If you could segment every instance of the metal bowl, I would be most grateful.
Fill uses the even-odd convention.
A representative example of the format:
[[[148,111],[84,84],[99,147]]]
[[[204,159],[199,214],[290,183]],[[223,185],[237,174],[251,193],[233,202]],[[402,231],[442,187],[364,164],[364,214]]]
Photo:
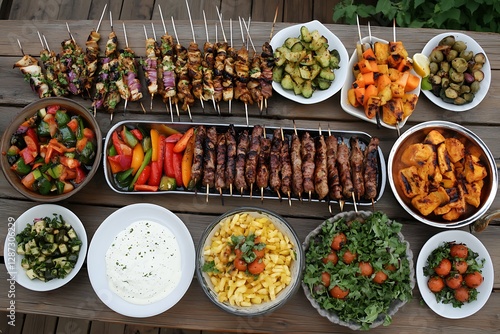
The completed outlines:
[[[213,303],[225,311],[234,315],[245,316],[254,316],[267,314],[272,312],[282,306],[293,296],[300,286],[301,282],[301,277],[304,265],[304,254],[300,240],[291,225],[284,219],[280,216],[270,211],[264,209],[251,207],[241,207],[227,212],[219,217],[207,227],[202,236],[198,245],[196,253],[196,272],[198,280],[204,292]],[[206,247],[209,247],[212,242],[212,238],[220,233],[221,227],[221,223],[227,218],[244,213],[247,213],[256,219],[261,218],[268,218],[278,231],[291,242],[295,256],[295,260],[292,260],[289,268],[291,279],[289,284],[276,294],[276,299],[253,304],[246,306],[240,306],[227,301],[223,302],[219,301],[218,295],[208,273],[203,271],[203,267],[206,261]],[[216,254],[220,255],[222,251]]]
[[[394,195],[402,207],[413,217],[417,220],[424,223],[435,227],[446,228],[456,228],[465,226],[472,223],[485,214],[494,200],[497,192],[498,184],[498,173],[493,155],[485,144],[475,133],[463,126],[451,122],[443,121],[429,121],[417,125],[411,128],[399,137],[393,146],[389,154],[388,165],[388,179]],[[426,136],[432,130],[440,130],[447,134],[448,137],[454,137],[464,142],[466,149],[474,148],[480,152],[480,161],[486,167],[487,173],[481,193],[480,202],[479,206],[476,208],[471,205],[467,205],[467,211],[456,220],[452,221],[448,221],[439,216],[432,213],[426,216],[422,215],[418,210],[413,207],[410,200],[403,193],[401,189],[396,183],[399,171],[402,167],[401,158],[403,152],[409,145],[423,141]]]
[[[57,202],[68,198],[84,187],[92,178],[99,166],[102,155],[102,135],[98,123],[88,110],[78,103],[68,98],[56,97],[51,97],[36,101],[26,106],[12,121],[2,135],[1,152],[7,152],[10,146],[11,137],[25,120],[33,116],[41,109],[51,105],[58,105],[67,110],[71,116],[78,115],[83,118],[85,126],[93,130],[96,138],[96,153],[92,167],[83,181],[71,191],[61,194],[47,195],[43,195],[25,187],[21,182],[21,178],[13,171],[7,159],[6,155],[3,155],[0,160],[2,170],[8,182],[20,193],[26,197],[34,201],[45,202]]]

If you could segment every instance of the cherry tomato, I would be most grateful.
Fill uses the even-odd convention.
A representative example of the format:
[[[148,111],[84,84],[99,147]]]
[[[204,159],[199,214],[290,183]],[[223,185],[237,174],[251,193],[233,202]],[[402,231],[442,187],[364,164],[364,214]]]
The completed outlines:
[[[323,263],[326,264],[329,262],[332,262],[335,266],[338,262],[338,256],[336,252],[335,251],[331,251],[326,257],[322,259]]]
[[[349,290],[344,290],[337,285],[336,285],[329,291],[330,295],[334,298],[340,299],[344,299],[349,294]]]
[[[373,273],[373,269],[372,265],[368,262],[360,262],[358,265],[360,270],[360,274],[363,276],[371,276]]]
[[[327,272],[323,272],[321,277],[322,281],[323,285],[328,288],[330,285],[331,279],[331,275]]]
[[[462,244],[455,244],[451,246],[450,250],[450,254],[452,257],[463,258],[461,259],[466,259],[468,255],[468,247]]]
[[[254,249],[253,251],[255,254],[257,258],[263,258],[265,255],[265,248],[260,250]]]
[[[445,284],[443,278],[439,276],[433,276],[431,277],[430,277],[427,283],[428,286],[430,290],[434,293],[440,292],[445,286]]]
[[[448,275],[450,273],[451,269],[451,262],[449,259],[445,258],[443,258],[440,262],[434,269],[437,275],[444,277]]]
[[[482,283],[484,279],[480,272],[476,271],[477,272],[470,273],[465,276],[465,282],[467,286],[471,288],[475,288],[479,287]]]
[[[373,281],[374,282],[378,284],[382,284],[383,283],[388,279],[388,275],[386,274],[382,271],[377,271],[374,276]]]
[[[445,282],[448,287],[452,289],[457,289],[462,284],[463,280],[463,278],[461,274],[455,273],[457,274],[449,275],[450,276],[446,277]]]
[[[247,269],[247,264],[244,259],[240,258],[242,257],[236,257],[233,263],[235,268],[238,270],[242,271],[246,271]]]
[[[467,271],[468,265],[466,261],[455,261],[453,265],[453,266],[460,274],[464,274]]]
[[[350,264],[357,258],[357,254],[356,253],[352,253],[350,250],[346,250],[342,257],[344,263],[346,264]]]
[[[467,302],[469,299],[469,290],[468,288],[464,286],[461,286],[454,291],[454,296],[457,301],[463,302]]]
[[[252,262],[253,263],[248,264],[248,270],[251,274],[256,275],[260,274],[261,273],[265,270],[265,266],[264,262],[260,259],[257,259]]]
[[[335,235],[332,241],[331,248],[338,251],[339,250],[347,243],[347,239],[344,233],[340,233],[336,235]]]

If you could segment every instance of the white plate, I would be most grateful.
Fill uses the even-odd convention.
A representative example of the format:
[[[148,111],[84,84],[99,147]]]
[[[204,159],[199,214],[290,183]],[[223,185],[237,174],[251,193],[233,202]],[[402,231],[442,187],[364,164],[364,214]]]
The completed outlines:
[[[460,230],[452,230],[439,233],[430,238],[421,249],[416,266],[416,273],[419,290],[425,302],[434,312],[443,317],[453,319],[458,319],[467,317],[475,313],[481,309],[487,301],[492,291],[494,280],[494,271],[490,255],[482,243],[471,233]],[[484,266],[482,270],[484,281],[477,289],[478,293],[477,300],[462,305],[461,308],[455,308],[450,304],[438,303],[434,294],[427,286],[428,277],[424,275],[423,269],[427,264],[427,259],[431,252],[446,242],[452,242],[463,243],[473,251],[479,255],[476,260],[480,261],[485,258]]]
[[[94,290],[103,303],[116,312],[131,317],[147,317],[159,314],[174,306],[183,296],[189,287],[194,274],[195,264],[195,250],[193,241],[188,229],[180,219],[170,211],[158,205],[143,203],[139,203],[124,207],[114,212],[104,220],[95,233],[90,243],[87,261],[87,265],[90,282]],[[147,220],[155,222],[164,226],[174,234],[180,247],[182,271],[180,282],[168,296],[161,300],[153,303],[144,305],[134,304],[126,301],[111,291],[108,285],[105,256],[108,249],[118,233],[125,229],[131,224],[141,220]]]
[[[422,51],[422,54],[429,56],[434,48],[436,47],[443,38],[448,36],[453,35],[457,41],[462,41],[466,43],[467,49],[471,51],[475,54],[482,52],[486,57],[486,62],[483,66],[482,70],[484,74],[484,79],[480,83],[480,90],[476,93],[473,102],[462,105],[456,105],[445,102],[439,97],[435,96],[431,91],[427,90],[423,91],[427,98],[440,107],[452,111],[459,112],[469,110],[477,106],[484,98],[488,92],[491,80],[491,66],[486,54],[480,45],[473,39],[467,35],[457,32],[447,32],[438,35],[431,39],[425,46]]]
[[[345,79],[348,71],[348,54],[346,49],[343,44],[337,36],[331,32],[328,28],[318,21],[316,20],[309,22],[290,26],[281,30],[274,35],[270,43],[274,51],[283,45],[286,39],[290,37],[300,37],[300,28],[305,25],[311,32],[317,29],[319,33],[327,38],[330,51],[336,49],[340,56],[339,68],[334,70],[335,78],[330,87],[325,90],[316,90],[310,98],[306,98],[301,95],[295,95],[293,90],[286,90],[282,88],[281,84],[273,81],[272,85],[274,90],[283,96],[293,101],[303,104],[314,104],[328,99],[340,90],[344,84]]]
[[[358,61],[356,50],[354,50],[350,59],[348,67],[348,74],[347,74],[344,86],[342,87],[341,96],[340,100],[342,109],[349,114],[364,120],[372,123],[377,124],[376,118],[371,119],[366,116],[364,110],[360,107],[356,108],[351,105],[348,100],[348,91],[352,86],[352,85],[355,80],[354,75],[352,70],[354,66]],[[372,36],[372,43],[378,42],[387,43],[388,41]],[[407,93],[412,93],[418,96],[420,95],[420,83],[416,89]],[[381,126],[391,129],[396,129],[396,126],[387,124],[381,121]],[[399,128],[402,128],[405,124],[408,117],[399,122]],[[362,43],[369,43],[370,40],[368,36],[362,39]],[[411,69],[411,73],[416,75],[416,73]]]
[[[13,225],[9,225],[9,228],[5,242],[4,249],[5,265],[11,277],[15,279],[18,284],[30,290],[37,291],[48,291],[56,289],[68,283],[80,270],[84,262],[87,250],[87,237],[85,229],[81,221],[73,212],[66,208],[59,205],[51,204],[42,204],[33,207],[24,212],[16,221]],[[62,216],[64,220],[72,226],[82,243],[77,262],[71,273],[63,279],[56,278],[46,282],[36,279],[31,280],[26,274],[24,269],[21,266],[22,255],[16,254],[17,244],[15,236],[23,230],[29,222],[32,226],[34,219],[47,217],[52,218],[54,213]]]

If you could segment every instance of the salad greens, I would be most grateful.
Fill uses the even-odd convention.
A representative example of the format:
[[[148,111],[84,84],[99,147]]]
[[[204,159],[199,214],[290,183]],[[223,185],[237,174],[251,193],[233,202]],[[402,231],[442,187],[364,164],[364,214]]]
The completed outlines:
[[[393,302],[397,300],[405,302],[411,299],[412,295],[410,265],[407,255],[407,244],[403,243],[398,235],[402,227],[400,223],[390,221],[384,213],[376,212],[365,220],[358,218],[352,221],[347,221],[343,218],[335,221],[327,220],[318,235],[310,240],[306,254],[306,264],[303,281],[307,286],[311,294],[323,309],[336,313],[342,321],[359,324],[363,330],[369,329],[370,325],[378,319],[384,319],[384,325],[389,325],[392,320],[388,312]],[[347,236],[347,243],[337,253],[339,262],[323,261],[332,251],[331,247],[334,236],[342,232]],[[343,299],[331,297],[330,292],[336,286],[349,291],[348,295]],[[365,276],[360,273],[359,262],[369,262],[373,268],[373,274]],[[355,254],[357,259],[348,265],[342,260],[343,256],[348,251]],[[373,279],[380,270],[388,276],[384,282],[375,283]],[[330,275],[329,285],[326,287],[322,277],[325,272]]]

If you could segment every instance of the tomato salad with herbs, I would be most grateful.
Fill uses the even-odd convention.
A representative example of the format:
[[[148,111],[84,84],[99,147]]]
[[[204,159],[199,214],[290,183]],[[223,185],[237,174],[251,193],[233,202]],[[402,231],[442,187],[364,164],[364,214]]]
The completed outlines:
[[[481,270],[485,260],[479,261],[477,259],[479,255],[464,244],[453,242],[447,242],[432,251],[427,260],[427,264],[423,269],[424,275],[428,277],[427,286],[435,295],[437,303],[450,304],[459,308],[465,303],[477,300],[478,293],[477,288],[481,285],[484,280]]]
[[[389,219],[384,213],[376,212],[365,219],[359,217],[349,221],[344,218],[327,220],[322,226],[318,234],[311,238],[306,253],[306,265],[303,280],[312,297],[321,308],[337,315],[341,321],[358,325],[363,329],[369,329],[374,322],[383,319],[384,326],[391,323],[390,309],[395,301],[407,302],[412,296],[412,280],[409,260],[407,255],[408,244],[402,241],[399,235],[402,225]]]
[[[41,109],[31,117],[22,123],[11,137],[9,150],[5,153],[12,170],[19,176],[23,185],[28,189],[43,195],[52,195],[68,193],[77,187],[85,180],[95,161],[97,148],[95,132],[87,127],[82,116],[72,115],[70,110],[66,110],[58,105],[51,105]]]
[[[194,145],[194,128],[189,128],[184,134],[164,125],[152,126],[150,130],[140,126],[124,125],[117,128],[111,135],[111,139],[106,158],[115,182],[118,188],[125,191],[136,191],[147,192],[166,191],[180,189],[190,189],[191,169]]]

